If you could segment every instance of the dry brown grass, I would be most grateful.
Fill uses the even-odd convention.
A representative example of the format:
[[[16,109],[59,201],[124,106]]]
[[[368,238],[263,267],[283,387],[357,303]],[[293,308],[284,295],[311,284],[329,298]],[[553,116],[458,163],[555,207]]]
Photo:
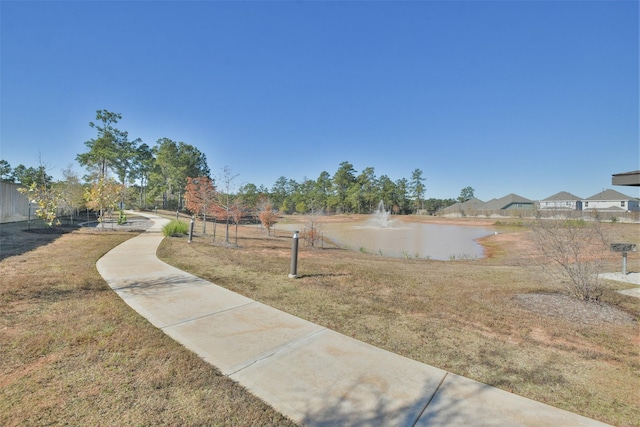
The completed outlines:
[[[0,257],[0,417],[0,426],[49,425],[294,425],[281,415],[154,327],[131,309],[106,285],[95,268],[96,260],[113,247],[136,234],[131,233],[88,230],[79,230],[63,235],[52,235],[24,234],[4,224],[0,228],[0,252],[11,251],[13,255]]]
[[[241,294],[355,338],[408,357],[558,407],[619,426],[637,426],[640,419],[640,368],[638,327],[640,300],[614,292],[631,286],[611,282],[600,304],[574,305],[583,303],[559,294],[559,286],[540,277],[538,269],[528,266],[528,228],[521,227],[500,227],[500,234],[483,239],[490,257],[483,260],[446,262],[409,259],[392,259],[338,249],[301,248],[297,280],[288,279],[291,236],[268,237],[255,228],[241,226],[239,248],[211,245],[211,236],[199,236],[189,245],[184,238],[164,239],[158,255],[169,263]],[[614,239],[639,243],[638,225],[616,224],[608,228]],[[610,271],[620,269],[620,254],[606,254]],[[640,271],[640,257],[637,253],[629,255],[629,271]]]

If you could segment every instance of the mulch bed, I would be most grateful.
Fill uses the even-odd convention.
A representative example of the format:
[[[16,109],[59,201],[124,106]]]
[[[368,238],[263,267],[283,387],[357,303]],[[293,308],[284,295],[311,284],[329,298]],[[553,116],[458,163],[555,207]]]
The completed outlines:
[[[566,320],[576,324],[591,325],[600,325],[607,324],[624,325],[636,323],[634,316],[616,307],[604,303],[583,301],[567,295],[560,294],[538,293],[532,293],[530,294],[518,294],[514,299],[521,306],[540,315],[549,316]]]

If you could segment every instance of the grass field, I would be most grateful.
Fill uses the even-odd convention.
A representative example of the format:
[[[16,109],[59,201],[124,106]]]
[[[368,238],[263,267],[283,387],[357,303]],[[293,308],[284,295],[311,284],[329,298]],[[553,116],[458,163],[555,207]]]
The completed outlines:
[[[24,224],[4,225],[0,226],[0,318],[0,426],[53,425],[122,425],[239,426],[258,425],[285,426],[294,424],[154,327],[130,308],[106,285],[95,268],[96,261],[112,247],[132,237],[135,233],[83,229],[64,234],[23,233]]]
[[[559,295],[557,284],[542,278],[536,268],[528,264],[527,227],[501,227],[499,234],[483,240],[489,257],[481,260],[444,262],[415,259],[393,259],[336,248],[316,249],[301,244],[298,279],[288,279],[291,242],[290,233],[278,232],[271,238],[256,227],[240,226],[238,247],[221,244],[224,228],[218,223],[216,245],[210,235],[198,235],[189,245],[186,238],[166,238],[158,251],[161,259],[244,295],[345,334],[408,357],[559,407],[618,426],[639,426],[640,414],[639,299],[614,292],[631,286],[610,282],[600,304],[583,303]],[[294,425],[289,421],[158,330],[128,307],[102,280],[95,269],[96,260],[114,246],[136,234],[114,231],[80,230],[60,235],[36,235],[2,225],[0,234],[0,425]],[[613,240],[639,243],[638,225],[616,224],[608,228]],[[619,255],[605,254],[611,272],[620,269]],[[629,255],[629,271],[640,271],[640,259],[637,253]]]
[[[301,246],[298,265],[299,279],[288,279],[291,245],[290,233],[281,232],[269,237],[257,227],[239,227],[239,248],[223,245],[223,227],[218,223],[216,245],[210,235],[200,235],[189,245],[184,238],[166,238],[159,250],[160,259],[241,294],[352,337],[419,361],[558,407],[619,426],[637,426],[640,421],[640,369],[638,323],[640,316],[640,300],[614,292],[631,285],[610,282],[599,304],[582,302],[562,295],[560,287],[542,276],[537,268],[529,263],[528,227],[501,227],[498,235],[483,239],[490,258],[473,261],[432,261],[417,259],[393,259],[337,248],[320,249]],[[612,239],[639,243],[638,225],[612,224],[607,231]],[[620,254],[604,254],[611,272],[620,269]],[[638,254],[630,254],[629,271],[640,271]],[[234,242],[234,228],[229,241]]]

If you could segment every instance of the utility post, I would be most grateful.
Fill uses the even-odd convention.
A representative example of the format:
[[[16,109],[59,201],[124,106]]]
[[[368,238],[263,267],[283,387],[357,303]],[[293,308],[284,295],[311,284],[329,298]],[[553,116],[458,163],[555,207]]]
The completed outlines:
[[[188,243],[191,243],[192,241],[194,226],[194,221],[195,223],[194,216],[192,216],[190,222],[189,236]]]
[[[292,243],[291,264],[289,278],[293,279],[297,278],[297,267],[298,249],[299,235],[299,231],[295,231],[292,239]]]

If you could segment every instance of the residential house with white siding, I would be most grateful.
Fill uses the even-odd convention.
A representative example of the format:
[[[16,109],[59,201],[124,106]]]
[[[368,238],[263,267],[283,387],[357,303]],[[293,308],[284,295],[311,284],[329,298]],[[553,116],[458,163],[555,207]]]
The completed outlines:
[[[582,210],[582,198],[579,197],[564,191],[558,193],[538,202],[538,208],[542,210],[565,210],[578,211]]]
[[[640,201],[636,199],[611,189],[608,189],[586,199],[582,200],[583,210],[585,211],[594,210],[606,212],[636,212],[640,211]]]

